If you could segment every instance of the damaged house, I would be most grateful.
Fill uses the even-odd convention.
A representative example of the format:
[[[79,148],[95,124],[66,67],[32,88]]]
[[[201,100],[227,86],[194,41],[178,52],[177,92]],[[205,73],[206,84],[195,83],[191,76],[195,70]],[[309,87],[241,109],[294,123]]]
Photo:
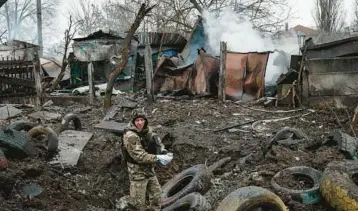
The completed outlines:
[[[94,84],[102,84],[107,83],[110,74],[116,67],[116,65],[119,61],[118,55],[120,55],[124,38],[123,36],[120,36],[113,33],[106,33],[100,30],[86,37],[73,39],[73,53],[70,54],[69,59],[69,63],[71,71],[71,86],[76,87],[88,85],[88,65],[92,63],[93,69],[93,78]],[[138,39],[133,39],[131,43],[128,63],[121,75],[116,79],[122,83],[117,83],[116,85],[120,84],[122,90],[130,90],[133,86],[134,74],[136,66],[136,52],[138,43]]]
[[[74,52],[70,55],[71,79],[71,83],[73,87],[83,86],[88,85],[88,64],[92,62],[93,68],[93,76],[95,84],[102,84],[107,82],[110,74],[116,67],[120,60],[119,56],[121,52],[124,37],[115,34],[114,32],[106,33],[100,30],[86,37],[73,39],[74,41],[73,46]],[[116,88],[123,91],[130,91],[135,89],[138,82],[139,82],[145,78],[144,63],[144,49],[146,43],[150,44],[152,51],[152,58],[154,66],[157,62],[159,54],[170,56],[176,56],[178,51],[182,50],[186,43],[186,39],[178,34],[168,33],[146,32],[148,33],[137,33],[133,38],[131,44],[128,63],[124,70],[117,79]]]
[[[57,78],[61,71],[62,65],[63,64],[54,58],[41,57],[40,60],[41,69],[40,70],[42,82],[44,85],[44,87],[49,87],[47,86],[52,85]],[[65,87],[69,86],[70,82],[70,73],[68,69],[65,69],[65,74],[59,84],[59,88]]]
[[[178,95],[180,94],[199,95],[216,95],[218,91],[218,80],[220,65],[219,57],[208,53],[210,50],[205,33],[202,19],[200,16],[192,32],[191,36],[183,51],[176,57],[172,57],[162,56],[159,60],[158,64],[154,72],[154,93]],[[289,62],[286,54],[280,51],[270,52],[228,52],[226,54],[226,81],[225,92],[227,99],[248,101],[259,98],[265,95],[265,88],[274,85],[280,74],[287,72]],[[265,78],[268,63],[269,64],[279,69],[278,73]]]
[[[358,36],[321,44],[314,44],[311,39],[306,40],[306,44],[302,49],[306,57],[307,63],[303,81],[303,98],[306,104],[315,105],[320,105],[324,106],[328,104],[339,108],[354,107],[358,104],[358,86],[357,82],[358,78]]]

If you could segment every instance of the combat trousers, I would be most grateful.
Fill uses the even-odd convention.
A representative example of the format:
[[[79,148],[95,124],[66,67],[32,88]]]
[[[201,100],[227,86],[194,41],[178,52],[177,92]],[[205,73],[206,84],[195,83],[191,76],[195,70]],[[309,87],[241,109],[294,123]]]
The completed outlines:
[[[150,210],[156,211],[160,211],[161,209],[160,205],[161,193],[162,190],[160,185],[156,176],[153,176],[148,178],[139,180],[131,180],[130,183],[130,198],[132,199],[133,203],[134,206],[141,210],[141,209],[145,210],[146,206],[146,194],[148,194],[149,204]]]

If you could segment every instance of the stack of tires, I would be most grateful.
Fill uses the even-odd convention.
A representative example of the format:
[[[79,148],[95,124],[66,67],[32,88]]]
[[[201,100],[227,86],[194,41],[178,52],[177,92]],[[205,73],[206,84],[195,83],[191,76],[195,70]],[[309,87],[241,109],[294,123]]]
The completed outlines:
[[[293,199],[307,205],[312,204],[318,203],[320,200],[320,182],[322,177],[322,173],[315,169],[309,167],[303,166],[297,166],[293,167],[290,167],[278,172],[274,176],[271,181],[271,185],[274,191],[277,193],[288,195]],[[288,211],[288,210],[283,201],[274,193],[267,189],[259,187],[253,186],[249,186],[240,188],[229,194],[219,205],[216,211],[240,211],[255,210],[261,208],[261,210]],[[313,185],[310,189],[293,189],[287,188],[279,184],[281,182],[279,178],[283,175],[290,175],[301,176],[308,179],[308,180],[312,181]]]
[[[208,168],[208,167],[202,164],[200,164],[189,168],[176,175],[173,179],[169,180],[163,187],[162,198],[161,206],[163,211],[186,210],[207,211],[212,208],[203,195],[210,189],[211,185],[212,172]]]

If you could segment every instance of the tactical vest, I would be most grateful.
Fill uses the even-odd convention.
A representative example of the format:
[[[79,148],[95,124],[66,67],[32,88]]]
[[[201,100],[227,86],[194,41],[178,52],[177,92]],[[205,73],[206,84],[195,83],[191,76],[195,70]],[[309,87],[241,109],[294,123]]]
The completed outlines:
[[[122,138],[122,144],[121,149],[122,147],[122,153],[124,161],[127,162],[135,164],[140,164],[134,160],[129,154],[127,150],[124,146],[123,136],[127,133],[125,132],[131,131],[138,135],[139,139],[140,137],[140,142],[145,151],[150,154],[159,154],[160,149],[159,148],[155,142],[156,141],[152,138],[148,139],[147,134],[141,134],[134,130],[130,129],[125,129]]]

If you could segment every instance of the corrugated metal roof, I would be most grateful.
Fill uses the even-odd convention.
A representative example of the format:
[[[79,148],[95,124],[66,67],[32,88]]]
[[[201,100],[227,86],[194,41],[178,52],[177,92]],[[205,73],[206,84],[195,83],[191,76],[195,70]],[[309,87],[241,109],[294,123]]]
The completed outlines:
[[[0,0],[0,7],[8,1],[6,0]]]
[[[152,45],[160,45],[162,41],[162,45],[184,47],[187,42],[187,41],[184,37],[179,34],[175,33],[170,33],[150,32],[142,32],[136,34],[140,43],[143,45],[147,42],[146,41],[150,43]]]

